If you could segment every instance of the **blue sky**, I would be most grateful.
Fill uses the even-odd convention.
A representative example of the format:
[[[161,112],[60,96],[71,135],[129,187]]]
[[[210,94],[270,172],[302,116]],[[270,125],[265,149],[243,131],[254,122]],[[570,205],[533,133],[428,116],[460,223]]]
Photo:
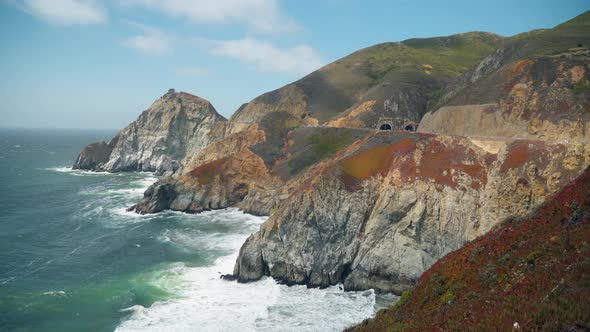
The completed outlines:
[[[211,101],[220,113],[228,117],[242,104],[263,93],[280,87],[299,78],[321,66],[357,50],[380,42],[404,40],[409,38],[438,36],[476,30],[493,32],[506,36],[534,29],[552,27],[590,9],[590,0],[501,0],[497,1],[451,0],[216,0],[0,0],[0,107],[1,127],[106,128],[121,128],[133,120],[156,99],[170,88],[189,92]]]

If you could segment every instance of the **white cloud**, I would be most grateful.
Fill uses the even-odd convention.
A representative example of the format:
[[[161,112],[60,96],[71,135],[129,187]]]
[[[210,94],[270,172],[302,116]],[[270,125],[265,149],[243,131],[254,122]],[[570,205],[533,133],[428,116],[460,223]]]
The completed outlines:
[[[323,62],[319,55],[311,48],[305,45],[301,45],[283,49],[281,49],[267,42],[248,38],[237,40],[211,41],[211,46],[210,51],[214,54],[238,60],[245,63],[249,63],[264,71],[299,74],[305,74],[314,71],[323,65]]]
[[[19,8],[27,13],[51,24],[60,25],[74,25],[97,24],[103,23],[107,21],[107,17],[106,10],[96,0],[27,0],[17,1],[10,1]]]
[[[139,52],[148,55],[160,55],[169,54],[174,51],[172,44],[174,37],[166,33],[162,30],[137,23],[131,22],[129,24],[141,30],[141,34],[132,37],[124,40],[124,45],[134,49]]]
[[[279,5],[278,0],[120,0],[124,6],[140,6],[151,10],[160,12],[173,17],[184,17],[195,23],[210,24],[242,24],[247,26],[250,30],[258,32],[275,33],[292,31],[298,29],[298,25],[290,18],[284,15]]]

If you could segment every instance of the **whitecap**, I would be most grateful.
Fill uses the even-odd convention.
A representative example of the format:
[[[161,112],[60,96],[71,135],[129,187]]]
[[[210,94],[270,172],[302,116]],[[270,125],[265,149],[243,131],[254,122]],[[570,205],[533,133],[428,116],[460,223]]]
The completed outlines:
[[[74,176],[97,176],[114,175],[116,174],[105,172],[97,172],[86,170],[72,169],[72,167],[68,166],[63,166],[59,167],[55,167],[45,168],[46,170],[61,173],[67,173]]]
[[[190,231],[190,236],[182,236],[182,232],[167,230],[158,238],[165,243],[179,243],[184,246],[206,245],[208,250],[217,249],[227,250],[231,254],[217,258],[211,266],[197,267],[188,267],[181,262],[162,267],[163,271],[152,274],[150,283],[159,288],[177,295],[177,298],[156,302],[148,308],[137,306],[125,309],[132,314],[120,324],[116,331],[228,331],[232,330],[247,331],[339,331],[374,315],[376,294],[371,290],[363,292],[344,292],[339,285],[323,289],[309,289],[304,286],[289,287],[277,284],[272,278],[264,278],[260,281],[246,284],[221,280],[219,275],[231,273],[241,245],[251,233],[257,230],[266,219],[245,214],[237,209],[227,209],[219,211],[206,212],[200,216],[208,218],[208,222],[231,223],[241,223],[245,226],[236,233],[223,234],[219,233],[208,234]]]
[[[67,293],[64,291],[50,291],[42,293],[42,295],[55,296],[67,296]]]

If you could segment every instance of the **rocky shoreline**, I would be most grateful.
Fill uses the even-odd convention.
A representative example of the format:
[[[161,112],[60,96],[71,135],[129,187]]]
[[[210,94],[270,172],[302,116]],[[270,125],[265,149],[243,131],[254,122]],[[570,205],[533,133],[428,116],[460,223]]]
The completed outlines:
[[[223,278],[247,283],[268,275],[285,284],[323,287],[343,283],[345,290],[373,290],[398,294],[414,287],[420,276],[441,258],[507,221],[524,217],[581,174],[590,163],[590,57],[585,52],[572,51],[569,44],[590,43],[590,33],[576,34],[566,25],[518,38],[506,38],[486,33],[473,33],[379,45],[358,52],[325,67],[292,84],[263,95],[244,105],[227,121],[206,100],[181,92],[169,91],[109,142],[92,143],[81,152],[74,167],[99,171],[154,171],[165,175],[145,192],[143,200],[130,209],[142,214],[173,210],[193,213],[235,206],[254,215],[271,216],[242,246],[233,273]],[[429,52],[448,62],[441,69],[431,64],[415,63],[407,72],[387,63],[409,51]],[[419,133],[374,130],[384,117],[419,121]],[[363,72],[358,68],[390,68],[385,72]],[[392,55],[381,63],[373,63],[376,54]],[[452,71],[448,68],[471,68]]]

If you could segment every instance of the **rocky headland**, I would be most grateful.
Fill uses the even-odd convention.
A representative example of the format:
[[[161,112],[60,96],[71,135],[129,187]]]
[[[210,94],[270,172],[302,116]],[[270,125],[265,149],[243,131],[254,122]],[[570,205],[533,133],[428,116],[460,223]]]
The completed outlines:
[[[231,278],[246,283],[269,275],[285,283],[322,287],[342,283],[347,290],[373,289],[399,294],[414,287],[422,274],[445,255],[496,229],[506,221],[517,222],[534,211],[583,173],[590,163],[590,12],[552,29],[538,30],[510,37],[481,32],[380,44],[354,53],[280,89],[261,95],[243,106],[226,122],[207,101],[192,95],[170,91],[109,142],[92,143],[81,152],[74,167],[102,171],[155,171],[165,175],[145,192],[144,199],[131,209],[139,213],[156,213],[167,209],[195,213],[207,210],[234,207],[271,218],[243,244]],[[375,130],[384,119],[399,119],[419,123],[418,133]]]
[[[216,140],[215,127],[223,124],[227,120],[219,115],[208,101],[187,93],[170,90],[140,115],[138,119],[122,130],[108,143],[102,142],[91,144],[84,148],[73,166],[74,169],[81,169],[112,172],[129,171],[149,171],[161,174],[174,171],[180,168],[180,162],[183,158],[197,154],[205,147]]]

